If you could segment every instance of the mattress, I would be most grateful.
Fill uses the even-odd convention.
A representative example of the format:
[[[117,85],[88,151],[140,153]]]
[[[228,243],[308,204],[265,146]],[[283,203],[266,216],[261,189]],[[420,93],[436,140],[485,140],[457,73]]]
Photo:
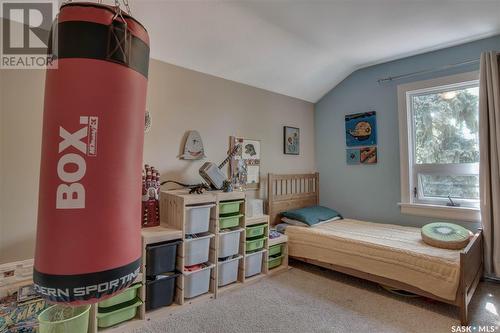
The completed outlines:
[[[351,219],[345,219],[323,224],[313,228],[290,226],[286,228],[290,256],[310,259],[353,269],[402,282],[447,300],[455,300],[460,277],[460,251],[437,248],[425,244],[421,238],[420,228],[409,227],[360,221]]]

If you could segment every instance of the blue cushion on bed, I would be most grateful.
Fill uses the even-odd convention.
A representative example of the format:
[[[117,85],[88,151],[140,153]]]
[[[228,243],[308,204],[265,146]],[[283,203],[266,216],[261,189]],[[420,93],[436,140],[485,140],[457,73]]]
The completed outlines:
[[[331,219],[335,217],[340,217],[340,214],[334,210],[326,207],[320,206],[312,206],[309,207],[288,211],[283,212],[282,215],[288,218],[297,220],[307,224],[307,225],[311,226],[320,222]]]

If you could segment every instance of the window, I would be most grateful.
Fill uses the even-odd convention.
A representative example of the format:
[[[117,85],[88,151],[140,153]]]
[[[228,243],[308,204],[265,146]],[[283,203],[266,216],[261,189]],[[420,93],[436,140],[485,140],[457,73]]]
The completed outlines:
[[[454,208],[477,209],[479,205],[479,87],[476,73],[468,73],[459,75],[401,85],[398,88],[400,112],[400,124],[402,204],[424,207],[427,205],[440,206],[449,210]],[[452,217],[447,214],[438,217]],[[435,216],[431,212],[428,216]],[[419,215],[425,215],[421,211]]]

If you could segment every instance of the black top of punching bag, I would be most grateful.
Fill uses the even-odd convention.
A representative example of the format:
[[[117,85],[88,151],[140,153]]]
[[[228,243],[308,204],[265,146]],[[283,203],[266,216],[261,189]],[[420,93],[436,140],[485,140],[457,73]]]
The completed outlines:
[[[76,58],[87,58],[113,62],[127,67],[138,72],[148,78],[149,56],[150,49],[148,44],[136,35],[132,34],[126,23],[119,19],[112,20],[109,25],[85,20],[69,20],[61,22],[56,18],[52,26],[49,39],[48,54],[52,55],[53,59]],[[90,3],[69,3],[61,6],[61,12],[68,7],[93,7],[110,12],[111,14],[116,15],[116,10],[112,7]],[[127,20],[132,20],[142,28],[147,36],[147,32],[143,25],[131,16],[122,12],[120,16]],[[53,47],[53,40],[57,39],[57,47]]]

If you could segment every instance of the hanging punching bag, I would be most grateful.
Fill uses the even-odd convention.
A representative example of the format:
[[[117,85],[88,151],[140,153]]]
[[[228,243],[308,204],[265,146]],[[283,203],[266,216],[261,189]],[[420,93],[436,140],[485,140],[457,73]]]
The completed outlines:
[[[69,3],[62,6],[58,17],[54,23],[50,50],[56,58],[46,74],[37,235],[34,274],[35,290],[50,301],[77,304],[93,303],[108,297],[131,284],[139,271],[142,256],[140,231],[141,209],[141,177],[147,80],[149,60],[149,40],[147,32],[142,25],[117,7],[88,3]]]

